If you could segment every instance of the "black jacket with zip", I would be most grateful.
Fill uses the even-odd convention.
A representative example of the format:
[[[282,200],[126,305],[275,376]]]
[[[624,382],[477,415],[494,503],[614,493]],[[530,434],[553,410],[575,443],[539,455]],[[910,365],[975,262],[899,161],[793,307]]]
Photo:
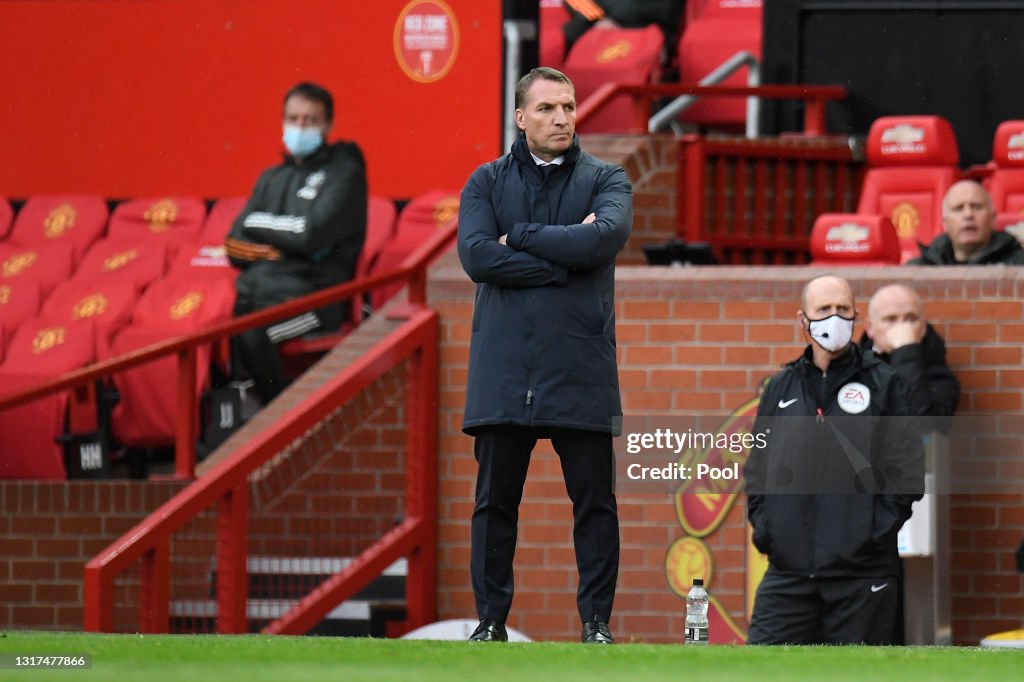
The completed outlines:
[[[938,235],[929,245],[918,244],[922,255],[908,261],[906,265],[984,265],[991,264],[1024,265],[1024,249],[1013,235],[1000,231],[993,231],[989,243],[964,262],[956,260],[949,235],[945,233]]]
[[[824,374],[813,364],[811,348],[769,380],[761,396],[753,434],[765,434],[765,448],[752,447],[744,472],[754,544],[779,572],[815,577],[888,577],[898,575],[897,533],[911,514],[911,504],[922,496],[924,484],[923,445],[912,419],[905,387],[893,369],[871,353],[851,343],[846,353],[832,362]]]
[[[458,227],[458,254],[464,269],[477,286],[473,318],[463,430],[471,434],[479,427],[498,425],[571,428],[612,433],[616,431],[621,411],[616,358],[614,291],[615,258],[628,239],[632,223],[632,189],[624,170],[580,150],[577,137],[565,155],[564,165],[550,167],[549,176],[535,163],[522,134],[507,155],[477,168],[462,191]],[[591,213],[597,214],[594,223],[581,223]],[[499,236],[507,234],[507,245],[499,244]]]

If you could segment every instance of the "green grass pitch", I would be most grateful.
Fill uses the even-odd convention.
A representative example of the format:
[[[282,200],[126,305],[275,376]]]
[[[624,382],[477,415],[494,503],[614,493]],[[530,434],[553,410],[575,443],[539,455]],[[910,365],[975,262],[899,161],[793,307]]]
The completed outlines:
[[[229,681],[318,682],[322,680],[371,681],[444,681],[559,682],[627,680],[686,682],[758,681],[896,682],[1024,680],[1024,651],[967,648],[755,647],[618,644],[614,646],[584,646],[573,643],[500,644],[302,637],[102,635],[76,633],[0,632],[0,660],[8,661],[12,655],[91,655],[91,670],[0,670],[1,680],[69,680],[211,682]]]

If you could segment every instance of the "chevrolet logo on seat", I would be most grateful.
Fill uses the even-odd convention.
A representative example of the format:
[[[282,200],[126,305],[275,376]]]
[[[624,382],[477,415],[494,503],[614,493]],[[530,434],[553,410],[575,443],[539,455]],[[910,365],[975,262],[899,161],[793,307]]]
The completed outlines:
[[[905,124],[901,124],[884,130],[881,137],[881,154],[897,154],[901,153],[922,154],[928,151],[923,143],[925,132],[923,128]]]
[[[1024,160],[1024,131],[1010,137],[1007,143],[1007,147],[1008,151],[1007,155],[1009,160],[1015,161]]]
[[[860,253],[868,250],[869,246],[867,242],[871,230],[866,226],[853,223],[844,223],[830,228],[826,235],[825,252],[830,253]]]

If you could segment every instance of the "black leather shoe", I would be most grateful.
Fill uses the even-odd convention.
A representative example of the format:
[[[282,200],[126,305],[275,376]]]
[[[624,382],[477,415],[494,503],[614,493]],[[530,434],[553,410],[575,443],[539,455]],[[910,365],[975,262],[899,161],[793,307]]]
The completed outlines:
[[[479,624],[471,636],[468,641],[475,642],[507,642],[508,638],[506,629],[504,623],[494,619],[481,619]]]
[[[595,620],[583,624],[581,641],[586,644],[614,644],[614,639],[611,633],[607,621]]]

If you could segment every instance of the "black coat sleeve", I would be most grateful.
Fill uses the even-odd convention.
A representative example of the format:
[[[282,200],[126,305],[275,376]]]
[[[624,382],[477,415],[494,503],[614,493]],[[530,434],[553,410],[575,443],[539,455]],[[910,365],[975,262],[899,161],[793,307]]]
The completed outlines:
[[[518,250],[524,251],[567,268],[578,269],[590,269],[613,260],[626,243],[631,232],[633,212],[632,205],[632,189],[625,171],[620,166],[610,169],[597,171],[597,186],[589,210],[596,215],[596,220],[590,224],[548,225],[540,223],[516,223],[508,234],[508,244]]]
[[[958,403],[960,392],[959,382],[945,363],[928,363],[922,344],[909,344],[890,352],[889,361],[907,388],[910,415],[923,417],[953,416]]]
[[[457,249],[462,266],[471,279],[478,283],[487,283],[510,288],[525,288],[552,285],[564,285],[568,279],[568,272],[565,268],[544,259],[499,243],[499,228],[490,196],[487,166],[483,166],[473,173],[460,195]]]
[[[875,467],[883,485],[881,493],[876,495],[873,535],[881,543],[895,537],[901,527],[912,514],[912,503],[922,498],[924,490],[924,450],[918,420],[911,414],[909,393],[897,374],[889,384],[887,398],[889,407],[883,420],[882,454]]]
[[[770,549],[768,545],[764,515],[765,510],[768,458],[767,448],[751,447],[744,468],[744,483],[747,500],[747,515],[753,531],[752,540],[755,546],[761,553],[768,554]],[[774,394],[770,380],[763,390],[758,406],[757,415],[752,430],[753,435],[769,432],[771,419],[770,409],[774,402]]]

